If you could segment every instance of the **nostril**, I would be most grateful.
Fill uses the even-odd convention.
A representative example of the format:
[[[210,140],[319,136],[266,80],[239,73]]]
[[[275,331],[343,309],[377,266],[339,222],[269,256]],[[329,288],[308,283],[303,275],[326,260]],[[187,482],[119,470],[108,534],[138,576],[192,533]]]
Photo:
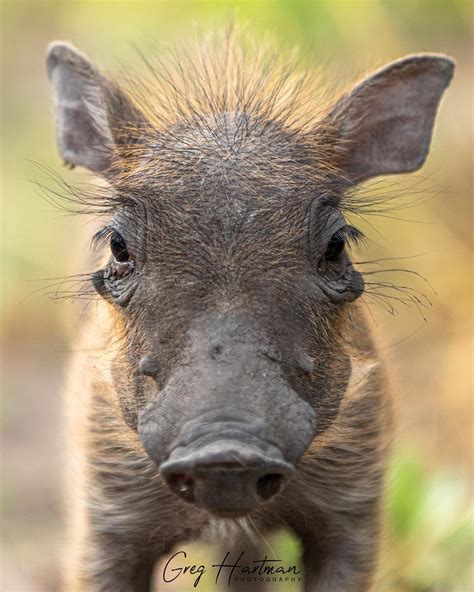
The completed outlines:
[[[182,474],[171,474],[166,479],[169,486],[174,493],[186,501],[192,503],[195,501],[194,492],[194,481],[192,477],[188,475]]]
[[[257,493],[263,500],[267,500],[276,495],[279,491],[283,482],[283,476],[279,474],[269,474],[260,478],[257,482]]]

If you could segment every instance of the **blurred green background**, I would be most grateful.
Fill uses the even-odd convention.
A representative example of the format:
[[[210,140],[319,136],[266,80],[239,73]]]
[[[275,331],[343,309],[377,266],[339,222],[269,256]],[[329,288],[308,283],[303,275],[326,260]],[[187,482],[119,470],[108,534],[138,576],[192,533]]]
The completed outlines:
[[[133,46],[162,48],[199,30],[216,29],[234,19],[259,34],[271,33],[283,50],[299,45],[306,67],[325,65],[330,77],[343,84],[372,68],[414,51],[444,52],[457,59],[457,72],[440,110],[430,156],[423,170],[407,180],[397,179],[397,192],[406,193],[400,204],[412,204],[388,217],[370,217],[364,229],[371,238],[360,257],[411,257],[394,263],[423,273],[435,291],[414,278],[387,274],[392,280],[424,290],[433,304],[421,316],[416,309],[399,305],[395,316],[370,303],[399,403],[399,436],[389,480],[386,539],[381,570],[383,592],[467,592],[472,589],[472,433],[472,175],[472,3],[457,0],[435,1],[314,1],[178,2],[2,2],[2,306],[1,310],[3,362],[2,367],[2,590],[9,592],[48,592],[57,589],[57,568],[63,540],[60,520],[61,382],[71,346],[65,320],[71,313],[71,302],[50,300],[45,294],[46,280],[74,273],[82,254],[89,248],[86,220],[56,210],[39,196],[32,180],[37,172],[31,161],[47,164],[71,181],[84,179],[84,173],[65,171],[56,153],[50,97],[44,65],[45,46],[53,39],[71,40],[112,73],[120,61],[140,65]],[[297,561],[297,544],[281,535],[271,542],[275,553]],[[210,550],[198,545],[191,552],[194,561],[208,560]],[[193,584],[179,580],[184,588],[169,584],[164,590],[189,590]],[[212,591],[210,580],[202,588]],[[282,584],[278,589],[298,590]]]

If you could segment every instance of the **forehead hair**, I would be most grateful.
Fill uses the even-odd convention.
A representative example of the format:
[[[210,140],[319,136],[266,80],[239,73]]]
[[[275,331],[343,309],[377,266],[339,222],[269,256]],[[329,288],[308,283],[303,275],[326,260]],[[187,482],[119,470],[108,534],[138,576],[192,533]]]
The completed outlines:
[[[362,201],[353,197],[352,189],[365,180],[382,175],[419,170],[427,156],[438,104],[453,75],[454,63],[447,57],[434,54],[418,54],[401,59],[375,72],[338,98],[321,81],[321,75],[301,75],[294,55],[282,62],[271,44],[251,41],[246,35],[231,28],[227,32],[178,47],[165,59],[143,57],[144,67],[137,74],[123,73],[119,84],[112,82],[82,54],[69,44],[61,42],[51,44],[47,58],[48,72],[54,90],[58,145],[66,164],[85,166],[111,182],[111,191],[102,193],[93,205],[104,211],[113,210],[131,196],[145,204],[214,195],[250,196],[260,199],[259,205],[284,205],[305,202],[317,192],[344,194],[342,205],[352,210],[363,207]]]
[[[125,164],[115,182],[121,190],[141,196],[141,200],[168,200],[216,196],[237,198],[245,196],[263,200],[262,206],[291,204],[296,199],[306,201],[337,176],[337,148],[325,118],[331,96],[320,75],[299,74],[295,55],[284,61],[277,58],[278,52],[271,44],[253,44],[244,35],[229,31],[184,47],[178,47],[170,57],[161,59],[142,56],[144,67],[140,73],[126,74],[121,80],[121,87],[127,98],[144,116],[138,121],[128,121],[120,116],[115,119],[120,133],[138,140],[127,146],[121,156]]]

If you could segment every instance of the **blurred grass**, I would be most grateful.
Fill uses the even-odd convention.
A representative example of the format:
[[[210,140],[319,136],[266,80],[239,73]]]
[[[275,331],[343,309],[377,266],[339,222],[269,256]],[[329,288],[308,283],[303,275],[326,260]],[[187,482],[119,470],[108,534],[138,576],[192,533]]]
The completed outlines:
[[[70,303],[55,302],[36,292],[52,278],[75,272],[77,261],[88,247],[86,220],[58,213],[40,197],[30,180],[36,173],[31,160],[52,166],[71,181],[84,179],[84,173],[61,170],[55,146],[49,91],[43,61],[46,44],[53,39],[69,39],[112,72],[118,62],[137,63],[133,42],[146,49],[171,44],[201,30],[219,27],[232,19],[247,24],[259,36],[266,32],[274,35],[282,49],[301,46],[303,64],[310,67],[327,64],[328,74],[346,84],[357,74],[408,53],[420,51],[446,52],[457,60],[457,72],[438,116],[430,157],[422,171],[406,180],[397,178],[398,190],[418,205],[395,214],[403,220],[380,217],[357,222],[372,238],[362,257],[415,257],[401,262],[425,275],[436,292],[411,279],[408,283],[427,292],[434,306],[425,312],[427,323],[415,310],[402,308],[395,318],[371,305],[399,401],[400,415],[399,452],[393,464],[387,512],[387,536],[383,562],[384,592],[466,592],[471,589],[472,515],[470,508],[472,449],[472,280],[472,2],[466,1],[319,0],[228,1],[212,2],[179,1],[159,2],[3,2],[1,6],[2,57],[1,234],[2,337],[3,445],[2,481],[4,590],[44,592],[55,588],[57,556],[61,548],[58,475],[61,371],[71,349],[63,323],[71,314]],[[281,555],[295,557],[298,549],[294,540],[280,536],[273,542]],[[201,546],[192,555],[210,552]]]
[[[383,584],[380,592],[428,592],[432,591],[455,592],[466,592],[472,588],[474,518],[473,509],[467,505],[468,495],[467,484],[457,472],[451,469],[429,474],[418,455],[413,451],[409,452],[405,450],[394,457],[388,480],[389,484],[386,509],[386,537],[381,570]]]

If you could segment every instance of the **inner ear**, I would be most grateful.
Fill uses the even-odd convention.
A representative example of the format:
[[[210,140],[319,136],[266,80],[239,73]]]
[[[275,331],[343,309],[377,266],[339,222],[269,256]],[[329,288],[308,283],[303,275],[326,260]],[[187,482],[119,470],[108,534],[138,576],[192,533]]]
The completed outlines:
[[[444,56],[424,54],[408,57],[387,66],[357,85],[352,91],[341,98],[325,122],[335,135],[336,150],[341,160],[340,166],[349,183],[353,184],[375,176],[415,171],[422,166],[428,154],[435,117],[442,95],[452,79],[454,68],[454,61]]]
[[[56,41],[49,46],[47,54],[47,69],[53,92],[57,142],[59,151],[64,161],[73,166],[83,166],[110,180],[122,165],[122,157],[127,147],[139,141],[139,130],[145,123],[143,116],[120,89],[112,83],[80,52],[70,44]]]

